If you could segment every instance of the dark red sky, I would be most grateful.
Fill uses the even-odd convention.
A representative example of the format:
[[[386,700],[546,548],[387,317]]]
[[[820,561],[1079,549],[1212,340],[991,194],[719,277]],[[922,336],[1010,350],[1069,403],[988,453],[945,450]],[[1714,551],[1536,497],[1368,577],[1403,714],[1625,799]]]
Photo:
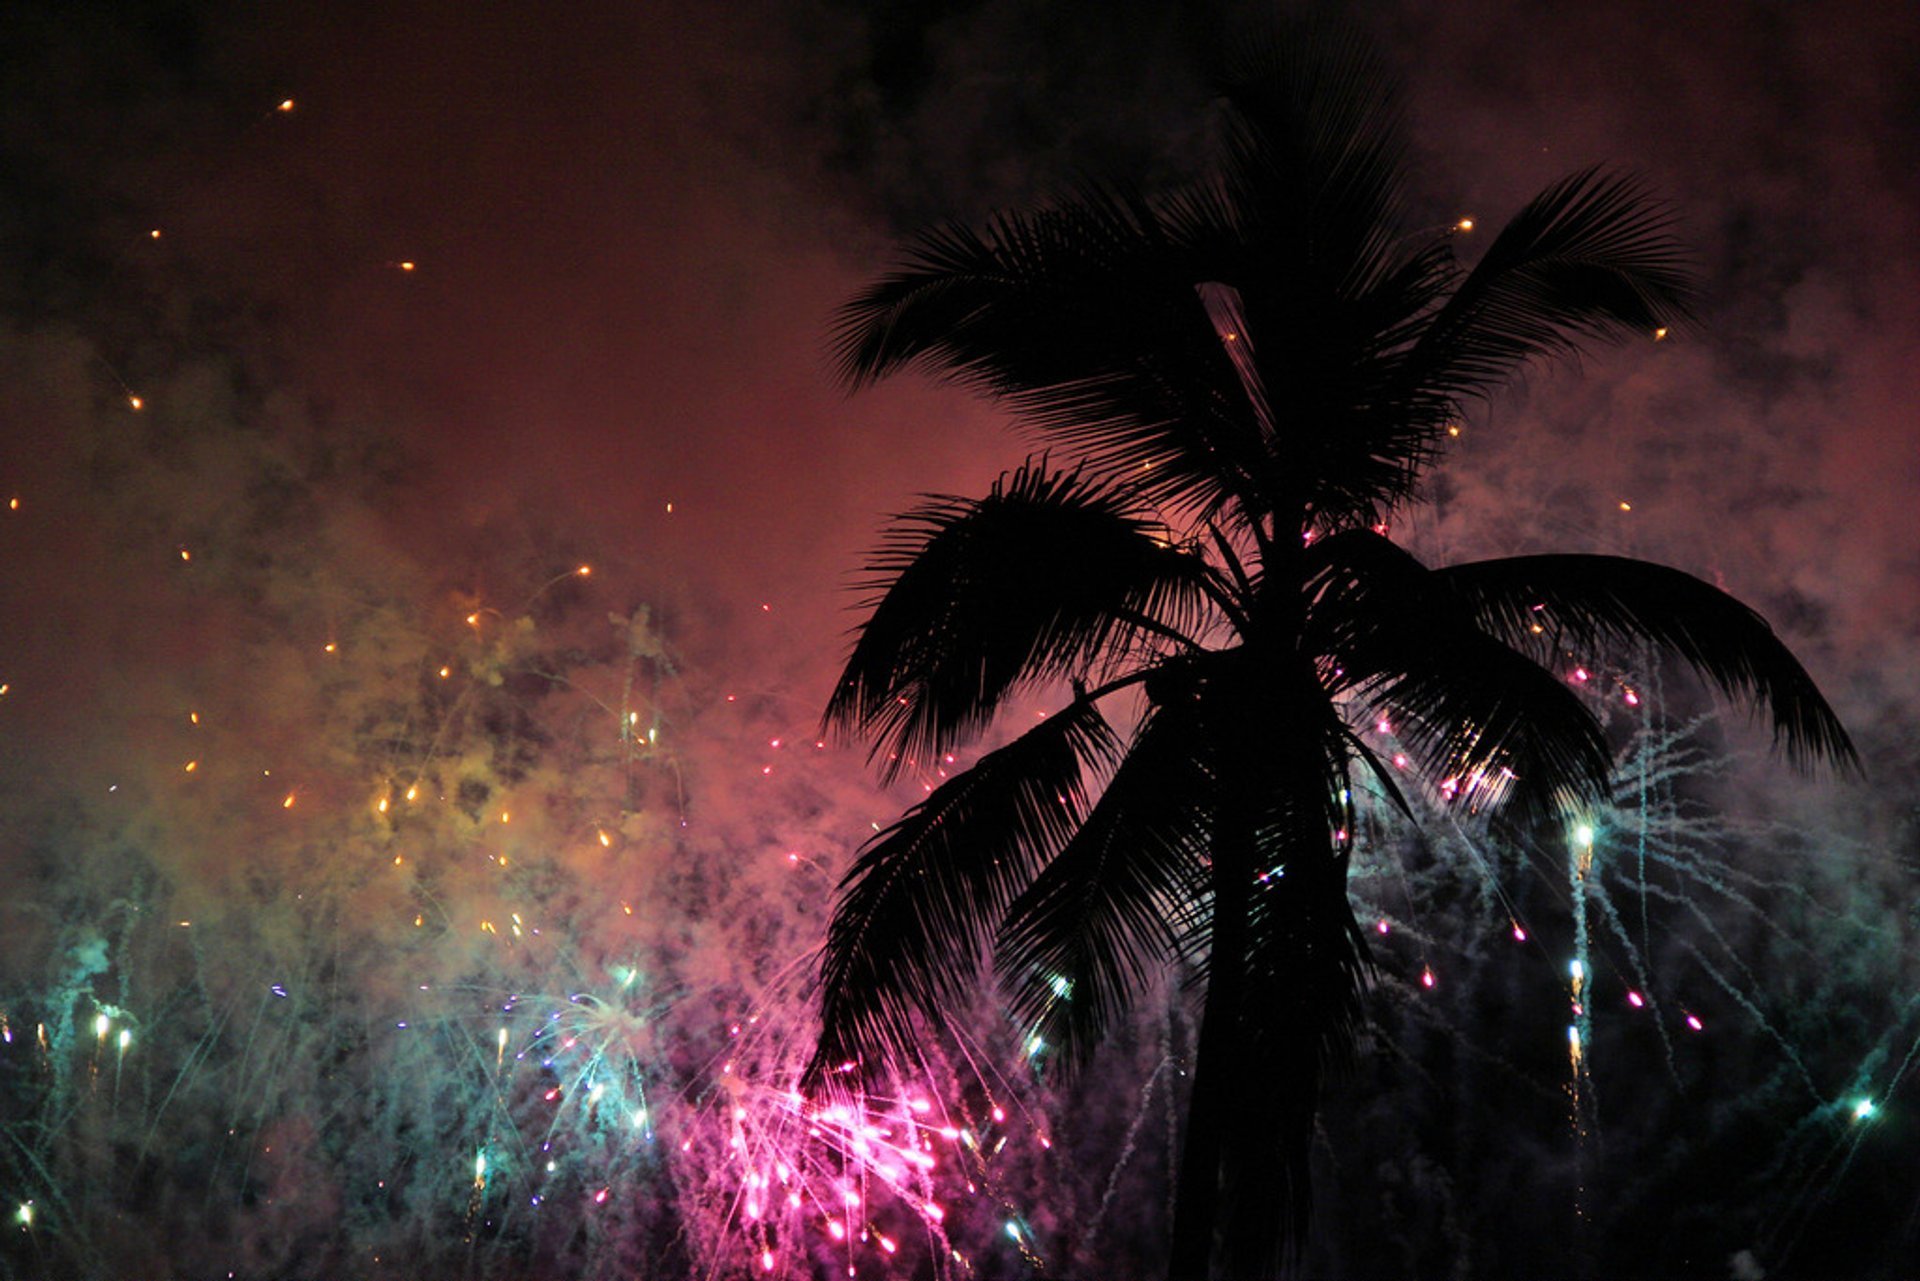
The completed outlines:
[[[833,386],[822,352],[830,311],[878,258],[886,236],[833,194],[793,146],[810,138],[793,120],[810,85],[766,44],[784,38],[778,22],[615,6],[540,16],[433,5],[344,19],[329,5],[262,36],[263,57],[284,65],[296,112],[261,122],[199,182],[166,192],[179,253],[211,255],[288,308],[287,356],[303,386],[389,431],[426,465],[426,497],[404,519],[423,546],[445,546],[477,519],[530,512],[568,528],[599,560],[653,582],[672,578],[731,607],[772,603],[830,646],[847,621],[837,592],[885,512],[931,486],[978,488],[1015,453],[984,408],[906,385],[849,402]]]
[[[259,83],[296,98],[297,111],[161,158],[151,182],[166,249],[242,279],[287,310],[282,350],[304,388],[389,431],[432,465],[432,499],[409,510],[423,544],[453,538],[476,516],[518,509],[565,514],[603,559],[693,583],[727,601],[775,603],[830,653],[843,583],[880,517],[928,488],[974,490],[1023,451],[984,407],[907,383],[848,401],[834,388],[821,353],[833,306],[884,262],[894,214],[1031,197],[1072,176],[1077,153],[1175,165],[1198,100],[1142,46],[1157,23],[1132,16],[1101,29],[1018,5],[962,5],[914,30],[880,29],[850,5],[731,7],[569,6],[535,16],[514,6],[406,4],[273,9],[232,45]],[[1544,371],[1478,422],[1448,477],[1455,500],[1433,532],[1453,552],[1537,542],[1632,550],[1713,575],[1769,608],[1858,720],[1919,690],[1917,577],[1916,262],[1915,24],[1887,5],[1480,5],[1405,5],[1374,24],[1407,77],[1425,207],[1497,220],[1553,176],[1600,159],[1639,169],[1677,202],[1709,276],[1704,329],[1668,345],[1602,355],[1578,376]],[[1126,148],[1120,127],[1162,131]]]

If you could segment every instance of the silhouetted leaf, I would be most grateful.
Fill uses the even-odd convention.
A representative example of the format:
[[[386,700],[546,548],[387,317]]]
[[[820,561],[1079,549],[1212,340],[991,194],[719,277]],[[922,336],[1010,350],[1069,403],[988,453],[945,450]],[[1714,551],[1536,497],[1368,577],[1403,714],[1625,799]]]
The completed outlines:
[[[848,1063],[869,1072],[911,1050],[917,1019],[953,1003],[974,981],[982,949],[1013,898],[1074,832],[1086,810],[1085,775],[1111,766],[1119,745],[1092,702],[1080,699],[953,777],[868,843],[844,879],[822,959],[823,1033],[808,1075],[816,1080]]]
[[[1031,463],[1002,479],[985,499],[941,498],[903,517],[871,566],[878,594],[826,712],[827,726],[868,735],[889,779],[915,759],[930,764],[988,724],[1012,693],[1122,659],[1136,646],[1190,645],[1179,630],[1195,621],[1207,572],[1201,558],[1170,542],[1123,492]]]

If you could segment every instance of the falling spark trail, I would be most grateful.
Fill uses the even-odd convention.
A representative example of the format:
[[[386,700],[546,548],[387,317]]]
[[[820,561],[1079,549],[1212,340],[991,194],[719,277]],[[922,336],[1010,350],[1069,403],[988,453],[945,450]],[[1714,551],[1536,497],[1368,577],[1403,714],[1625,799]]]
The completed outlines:
[[[1082,1257],[1089,1257],[1093,1244],[1103,1225],[1106,1215],[1117,1192],[1120,1181],[1136,1150],[1139,1136],[1149,1114],[1154,1093],[1162,1077],[1173,1065],[1171,1059],[1163,1057],[1148,1076],[1139,1093],[1134,1112],[1100,1199],[1080,1240],[1077,1253]]]

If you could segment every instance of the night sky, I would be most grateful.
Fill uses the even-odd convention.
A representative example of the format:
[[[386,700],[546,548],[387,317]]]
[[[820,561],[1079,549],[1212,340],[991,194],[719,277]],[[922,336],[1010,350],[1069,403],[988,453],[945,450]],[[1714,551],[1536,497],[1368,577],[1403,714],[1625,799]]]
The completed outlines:
[[[901,1249],[818,1247],[747,1213],[730,1114],[806,1051],[804,980],[840,867],[933,776],[879,789],[858,746],[815,741],[865,558],[886,518],[928,492],[978,494],[1029,449],[991,404],[908,377],[846,397],[825,353],[833,313],[917,226],[1037,201],[1088,173],[1153,183],[1192,173],[1207,135],[1206,61],[1248,5],[1179,22],[1169,6],[804,0],[726,6],[15,3],[0,13],[0,502],[0,963],[3,1276],[812,1275],[1149,1276],[1162,1251],[1168,1054],[1188,1019],[1170,995],[1077,1084],[1021,1067],[1017,1028],[980,1036],[993,1088],[929,1078],[939,1108],[1012,1112],[990,1187],[939,1227],[874,1195],[865,1225]],[[1537,370],[1474,417],[1394,536],[1439,560],[1553,549],[1631,554],[1686,568],[1754,604],[1797,651],[1856,737],[1867,777],[1799,776],[1681,678],[1641,673],[1659,708],[1615,715],[1623,749],[1664,800],[1630,796],[1680,889],[1628,904],[1593,994],[1600,1033],[1582,1098],[1567,1088],[1564,895],[1541,848],[1488,855],[1484,833],[1383,840],[1359,910],[1404,927],[1379,942],[1378,1038],[1323,1111],[1314,1276],[1898,1277],[1920,1256],[1920,951],[1920,365],[1920,16],[1889,3],[1370,5],[1356,18],[1404,82],[1415,152],[1409,232],[1469,217],[1492,228],[1551,179],[1597,161],[1637,171],[1674,204],[1706,284],[1698,328]],[[614,1047],[572,1077],[535,1011],[590,990],[637,1013],[593,1025]],[[585,1103],[585,1071],[613,1071],[649,1118],[621,1139]],[[1653,767],[1631,733],[1655,713],[1688,731]],[[544,1193],[539,1142],[567,1154]],[[1647,972],[1657,1012],[1623,1000]]]

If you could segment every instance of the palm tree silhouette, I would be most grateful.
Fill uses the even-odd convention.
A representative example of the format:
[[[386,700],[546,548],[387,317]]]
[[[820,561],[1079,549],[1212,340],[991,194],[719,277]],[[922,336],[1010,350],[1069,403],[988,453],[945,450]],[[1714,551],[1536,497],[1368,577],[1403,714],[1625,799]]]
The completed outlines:
[[[1455,261],[1453,229],[1400,232],[1403,151],[1394,92],[1361,44],[1324,35],[1266,48],[1225,89],[1217,162],[1210,178],[1157,197],[1091,184],[1051,207],[920,233],[902,264],[846,306],[836,336],[845,377],[854,388],[911,366],[992,395],[1069,465],[1031,458],[981,498],[937,497],[899,519],[872,562],[870,609],[825,716],[830,728],[866,738],[887,776],[975,740],[1018,696],[1069,686],[1067,705],[950,778],[865,847],[842,884],[822,962],[823,1028],[811,1079],[907,1059],[924,1026],[969,998],[989,957],[1015,1017],[1066,1061],[1086,1055],[1158,966],[1189,965],[1202,1007],[1172,1225],[1172,1281],[1267,1276],[1282,1271],[1306,1224],[1311,1133],[1322,1076],[1354,1043],[1367,955],[1345,894],[1356,774],[1403,807],[1395,767],[1376,758],[1358,728],[1388,719],[1416,774],[1463,803],[1565,811],[1605,794],[1610,753],[1598,722],[1557,670],[1569,645],[1652,644],[1767,713],[1792,759],[1853,761],[1847,734],[1804,670],[1755,611],[1681,571],[1614,556],[1552,554],[1431,568],[1383,535],[1385,520],[1407,504],[1468,403],[1491,396],[1529,361],[1684,323],[1693,286],[1666,214],[1634,179],[1593,168],[1555,183],[1517,213],[1469,271]]]

